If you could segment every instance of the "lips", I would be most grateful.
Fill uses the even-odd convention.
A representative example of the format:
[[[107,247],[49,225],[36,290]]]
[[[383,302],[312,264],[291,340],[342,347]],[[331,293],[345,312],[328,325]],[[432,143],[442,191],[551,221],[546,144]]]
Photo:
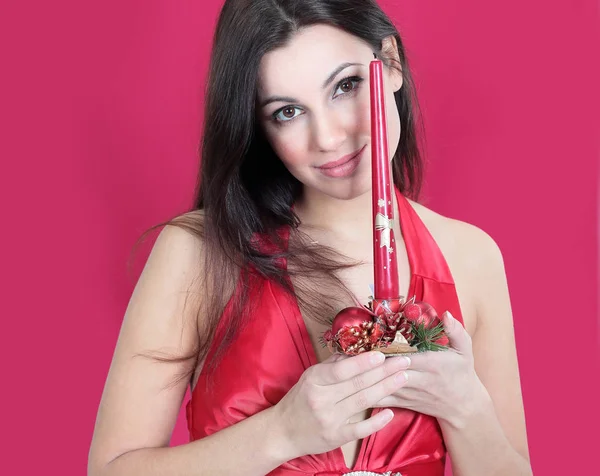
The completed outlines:
[[[333,161],[331,161],[323,165],[318,167],[318,168],[323,169],[332,169],[340,166],[348,162],[357,156],[363,150],[365,146],[362,146],[364,147],[350,154],[344,156],[337,160]]]
[[[344,156],[337,160],[329,162],[317,168],[322,174],[330,178],[346,178],[352,176],[358,167],[366,145],[358,151]]]

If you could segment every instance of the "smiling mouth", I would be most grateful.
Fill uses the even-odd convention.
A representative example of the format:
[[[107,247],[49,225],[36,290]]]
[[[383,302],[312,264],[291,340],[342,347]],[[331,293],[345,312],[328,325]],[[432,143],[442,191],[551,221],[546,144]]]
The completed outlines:
[[[333,161],[316,168],[324,175],[331,178],[344,178],[352,176],[357,169],[366,146],[365,145],[357,152],[350,156],[342,157],[344,158]]]
[[[360,149],[353,153],[352,155],[346,156],[341,159],[334,161],[329,162],[321,166],[316,167],[322,169],[333,169],[341,166],[346,164],[360,155],[363,150],[366,146],[366,145]]]

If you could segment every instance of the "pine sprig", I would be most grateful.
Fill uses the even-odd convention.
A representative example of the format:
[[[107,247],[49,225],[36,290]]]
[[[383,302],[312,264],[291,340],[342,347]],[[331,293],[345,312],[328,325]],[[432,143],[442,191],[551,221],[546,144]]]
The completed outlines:
[[[323,335],[320,335],[318,339],[319,344],[324,348],[327,347],[327,343]]]
[[[432,328],[427,328],[423,322],[416,324],[412,322],[412,329],[415,337],[411,340],[410,344],[415,347],[420,351],[440,351],[446,349],[447,346],[435,343],[437,340],[444,336],[444,327],[442,321]]]

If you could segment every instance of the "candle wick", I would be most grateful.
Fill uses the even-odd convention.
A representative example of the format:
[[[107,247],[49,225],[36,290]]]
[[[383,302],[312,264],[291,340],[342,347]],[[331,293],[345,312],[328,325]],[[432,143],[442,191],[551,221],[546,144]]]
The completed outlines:
[[[373,53],[375,59],[377,59],[377,57],[376,53]]]

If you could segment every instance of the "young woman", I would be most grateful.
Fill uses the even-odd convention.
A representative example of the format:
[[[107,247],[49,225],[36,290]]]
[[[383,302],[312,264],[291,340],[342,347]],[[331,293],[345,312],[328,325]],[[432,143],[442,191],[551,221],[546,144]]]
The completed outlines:
[[[169,222],[159,235],[128,306],[102,398],[89,459],[89,475],[363,475],[442,476],[447,452],[456,475],[531,475],[508,291],[501,253],[491,237],[474,226],[439,215],[417,202],[423,174],[415,121],[417,105],[405,51],[396,28],[373,0],[226,0],[220,16],[214,42],[207,94],[199,188],[194,210]],[[395,231],[401,295],[430,303],[442,317],[452,349],[384,359],[378,351],[351,357],[333,355],[319,343],[337,310],[353,304],[353,297],[366,304],[373,277],[372,255],[369,66],[374,54],[384,62],[389,147],[395,187]],[[169,448],[169,441],[188,383],[193,391],[187,410],[191,443]]]

